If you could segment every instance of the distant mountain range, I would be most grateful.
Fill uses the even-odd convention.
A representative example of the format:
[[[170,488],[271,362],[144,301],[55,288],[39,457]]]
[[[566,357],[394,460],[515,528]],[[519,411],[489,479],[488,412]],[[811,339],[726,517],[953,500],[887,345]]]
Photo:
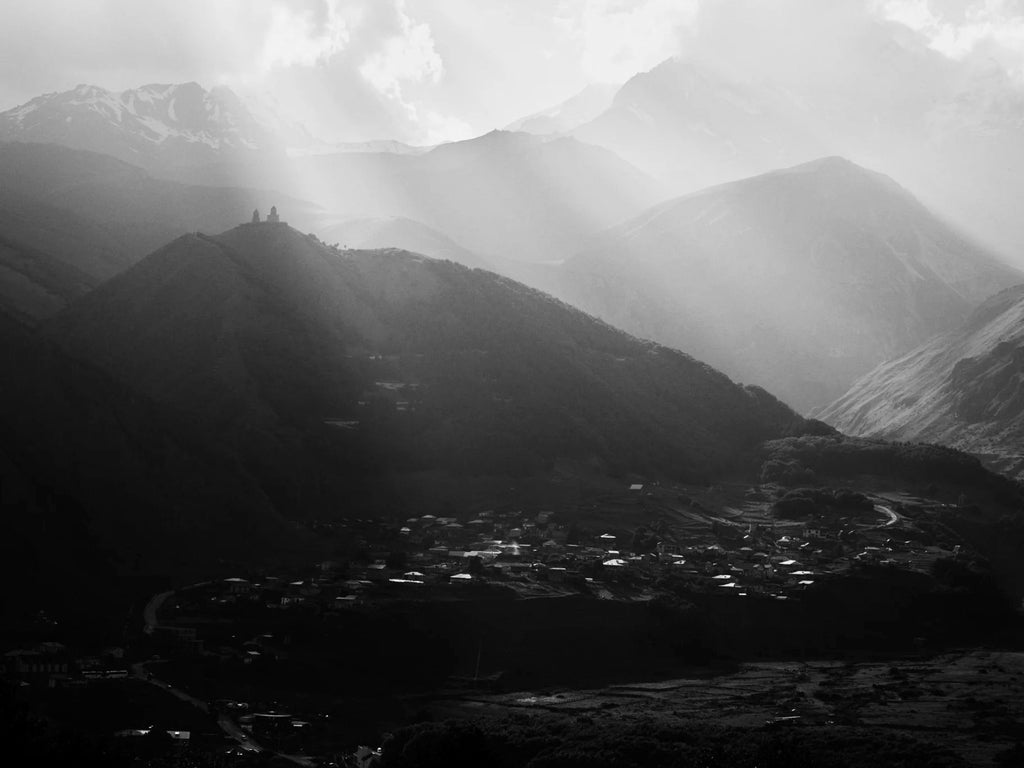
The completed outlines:
[[[567,138],[548,139],[521,133],[495,131],[471,140],[442,145],[420,155],[399,155],[392,153],[342,153],[293,160],[290,166],[294,186],[282,186],[295,195],[314,200],[336,214],[354,218],[400,217],[415,220],[439,231],[486,259],[499,258],[522,262],[561,259],[578,249],[586,237],[663,199],[663,187],[608,150]],[[255,178],[249,184],[267,187],[272,180]]]
[[[163,85],[148,85],[117,93],[93,85],[81,85],[70,91],[43,95],[0,115],[0,141],[26,141],[55,144],[102,153],[145,168],[156,169],[166,166],[188,166],[221,159],[227,156],[242,156],[254,153],[283,153],[285,148],[281,137],[255,118],[248,108],[230,89],[219,87],[208,91],[195,83]]]
[[[978,454],[993,466],[1011,475],[1024,476],[1024,286],[1018,285],[991,298],[975,311],[963,325],[925,343],[897,359],[885,363],[855,383],[851,390],[822,411],[821,418],[850,434],[880,436],[887,439],[936,442]]]
[[[389,140],[337,145],[320,141],[271,110],[243,100],[223,86],[208,91],[193,82],[179,85],[149,85],[119,93],[84,85],[68,92],[47,94],[0,115],[0,141],[52,144],[98,152],[141,167],[156,176],[192,185],[276,189],[293,197],[318,203],[338,218],[404,218],[424,223],[483,256],[523,261],[559,259],[578,248],[584,237],[634,214],[663,198],[662,186],[609,151],[571,139],[496,131],[475,139],[432,147],[413,147]]]
[[[962,66],[891,26],[864,29],[849,38],[850,52],[834,51],[837,64],[817,72],[802,66],[798,75],[786,77],[773,68],[740,71],[719,60],[714,51],[695,51],[635,75],[620,87],[600,112],[601,100],[584,93],[540,113],[511,123],[512,128],[553,136],[567,135],[609,149],[679,194],[831,155],[845,156],[898,178],[937,211],[1000,252],[1013,253],[1024,249],[1024,228],[1014,203],[1024,192],[1018,171],[1024,161],[1020,129],[1024,114],[1024,87],[995,63],[988,69]]]
[[[680,352],[635,339],[532,289],[489,273],[398,251],[337,251],[282,224],[245,225],[216,237],[184,235],[89,294],[46,326],[47,335],[74,356],[89,361],[157,401],[198,416],[220,441],[231,445],[279,508],[293,515],[336,514],[340,505],[355,503],[394,485],[402,474],[432,472],[447,476],[544,474],[564,460],[611,474],[631,472],[694,478],[716,477],[765,439],[800,430],[804,420],[762,390],[738,387],[718,372]]]
[[[648,72],[635,75],[616,92],[608,108],[570,131],[577,139],[611,149],[631,163],[661,179],[679,193],[753,175],[830,154],[836,147],[822,141],[792,94],[764,83],[755,86],[728,78],[703,65],[687,59],[669,59]]]
[[[631,332],[689,352],[742,381],[760,384],[804,412],[834,400],[861,374],[935,334],[955,327],[982,301],[993,293],[1023,280],[1024,276],[934,216],[893,180],[837,157],[826,159],[716,187],[663,203],[593,239],[587,249],[550,274],[559,297]]]

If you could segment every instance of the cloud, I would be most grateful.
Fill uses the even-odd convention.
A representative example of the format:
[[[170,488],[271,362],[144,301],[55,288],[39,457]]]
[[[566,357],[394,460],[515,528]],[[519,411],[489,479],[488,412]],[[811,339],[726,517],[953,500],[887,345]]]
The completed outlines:
[[[601,82],[622,82],[638,72],[648,70],[679,52],[682,33],[695,21],[700,4],[699,0],[564,0],[559,7],[557,22],[580,48],[580,68],[589,80]]]
[[[1024,81],[1024,2],[1020,0],[892,0],[882,0],[874,4],[876,13],[887,19],[897,22],[922,35],[932,49],[958,61],[976,60],[990,64],[996,63],[1020,81]]]
[[[472,132],[469,125],[454,116],[442,114],[435,109],[425,107],[421,100],[409,95],[410,86],[419,86],[418,91],[440,83],[445,74],[445,64],[436,49],[431,27],[427,23],[414,21],[407,11],[404,0],[394,0],[393,6],[396,29],[380,39],[358,68],[359,73],[367,83],[401,110],[410,125],[417,127],[415,140],[427,144],[469,137]]]
[[[385,38],[380,44],[379,48],[368,56],[359,69],[360,74],[382,94],[401,101],[403,83],[439,82],[444,73],[444,64],[435,49],[430,27],[424,23],[416,23],[409,17],[403,0],[396,0],[395,9],[399,25],[398,32]]]
[[[261,58],[262,69],[267,70],[277,67],[312,66],[328,59],[345,48],[351,37],[348,24],[336,0],[329,0],[320,7],[295,8],[291,5],[280,3],[272,5],[264,36]]]

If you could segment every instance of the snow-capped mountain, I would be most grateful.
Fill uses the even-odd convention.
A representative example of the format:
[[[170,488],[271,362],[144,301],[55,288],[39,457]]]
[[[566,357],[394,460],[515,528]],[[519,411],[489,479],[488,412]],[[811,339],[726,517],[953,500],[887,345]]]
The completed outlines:
[[[81,85],[70,91],[43,95],[0,115],[0,140],[51,143],[103,153],[151,169],[188,165],[260,152],[283,153],[283,139],[264,122],[258,119],[240,98],[227,87],[216,87],[208,91],[194,82],[175,85],[148,85],[116,93],[93,85]]]

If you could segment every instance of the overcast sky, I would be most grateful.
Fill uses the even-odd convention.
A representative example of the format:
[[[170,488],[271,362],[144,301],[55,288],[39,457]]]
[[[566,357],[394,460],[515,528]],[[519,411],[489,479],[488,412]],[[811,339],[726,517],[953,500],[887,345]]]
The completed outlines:
[[[30,0],[0,3],[0,110],[12,107],[40,94],[88,83],[119,90],[148,83],[196,81],[207,87],[223,83],[242,92],[266,93],[322,137],[337,140],[390,138],[424,144],[476,135],[563,100],[591,82],[621,82],[671,56],[701,51],[754,73],[771,66],[811,72],[839,48],[832,42],[864,24],[887,19],[952,61],[983,60],[1024,81],[1024,0],[173,0]]]

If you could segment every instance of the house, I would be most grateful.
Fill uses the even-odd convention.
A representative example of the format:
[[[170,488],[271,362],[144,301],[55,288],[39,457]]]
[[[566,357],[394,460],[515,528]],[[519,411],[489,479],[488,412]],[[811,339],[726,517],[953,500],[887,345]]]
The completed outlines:
[[[657,543],[656,550],[659,555],[667,556],[680,554],[680,546],[676,543],[662,540]]]
[[[41,684],[51,688],[55,687],[58,679],[67,676],[69,663],[64,646],[56,643],[45,643],[32,649],[16,649],[4,654],[4,670],[7,677],[31,684]]]
[[[243,578],[237,577],[233,577],[224,580],[230,594],[242,594],[248,592],[251,587],[251,585],[249,581]]]

